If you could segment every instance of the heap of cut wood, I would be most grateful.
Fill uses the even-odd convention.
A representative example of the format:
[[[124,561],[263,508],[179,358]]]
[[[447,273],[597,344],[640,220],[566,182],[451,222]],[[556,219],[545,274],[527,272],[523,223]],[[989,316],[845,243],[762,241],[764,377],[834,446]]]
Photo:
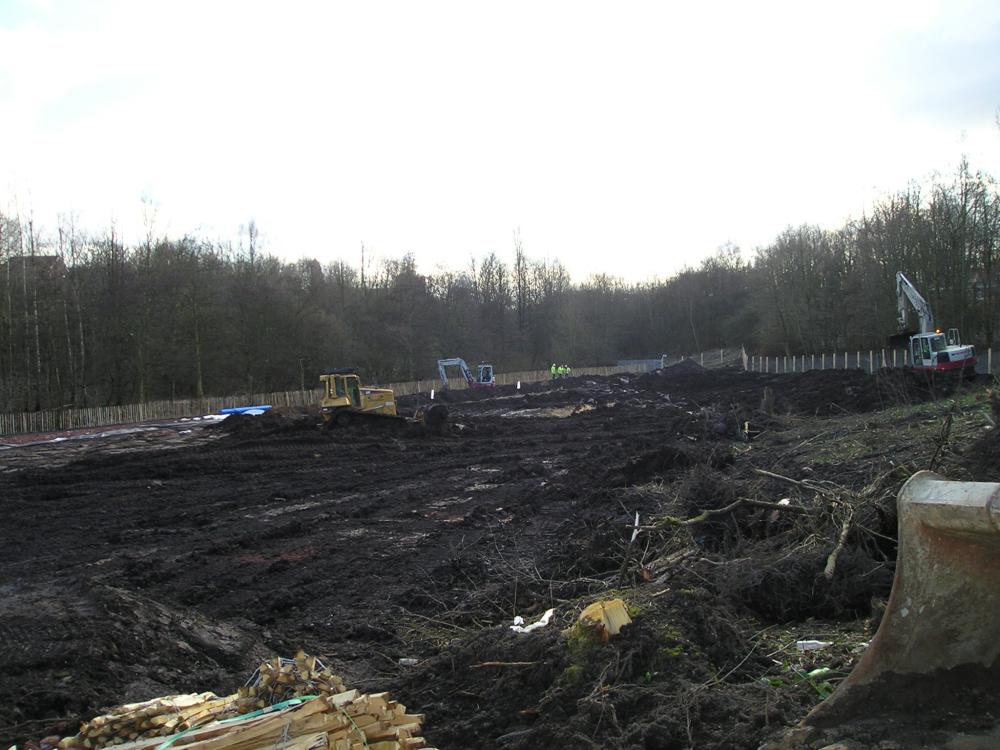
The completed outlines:
[[[344,689],[341,679],[328,671],[319,661],[300,653],[294,660],[278,659],[263,663],[245,687],[235,694],[221,699],[211,693],[170,696],[119,707],[82,725],[79,734],[60,741],[60,750],[97,750],[114,745],[115,750],[154,750],[166,742],[174,750],[416,750],[428,747],[420,734],[424,715],[407,713],[406,707],[391,699],[387,693],[367,694]]]
[[[162,738],[206,723],[222,716],[235,714],[232,697],[220,698],[213,693],[207,693],[166,696],[138,703],[127,704],[114,708],[108,713],[83,723],[77,736],[60,741],[60,748],[101,748],[111,745],[118,745],[134,740],[152,737]]]
[[[317,657],[307,655],[301,651],[293,659],[275,658],[262,664],[243,688],[239,688],[236,701],[238,713],[242,714],[259,708],[263,708],[289,699],[309,695],[327,696],[344,692],[346,688],[340,677],[332,673]]]

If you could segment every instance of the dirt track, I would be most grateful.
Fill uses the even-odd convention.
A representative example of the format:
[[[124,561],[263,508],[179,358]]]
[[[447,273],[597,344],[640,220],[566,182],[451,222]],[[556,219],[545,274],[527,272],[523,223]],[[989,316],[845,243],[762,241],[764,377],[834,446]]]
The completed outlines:
[[[840,632],[843,648],[822,658],[845,672],[870,629],[871,601],[885,596],[891,578],[892,544],[858,536],[841,557],[841,574],[825,587],[814,582],[829,547],[804,548],[789,567],[752,566],[790,544],[799,523],[779,513],[748,510],[686,530],[662,525],[647,532],[622,568],[631,518],[687,517],[745,494],[776,500],[791,493],[788,485],[752,472],[757,467],[857,488],[879,480],[871,521],[886,539],[895,534],[890,497],[904,476],[892,468],[925,459],[934,446],[924,432],[893,444],[873,432],[871,444],[845,458],[811,454],[838,432],[849,434],[878,410],[926,398],[917,387],[897,376],[870,377],[856,371],[774,376],[683,367],[647,376],[573,380],[487,394],[455,393],[449,404],[455,428],[445,437],[319,431],[311,417],[278,414],[237,420],[181,435],[172,429],[65,448],[39,446],[0,452],[0,664],[0,741],[75,732],[75,723],[109,704],[189,690],[232,691],[267,654],[305,650],[324,656],[352,687],[391,691],[426,717],[426,737],[441,748],[620,747],[751,748],[803,714],[819,697],[811,684],[778,684],[771,637]],[[636,622],[608,645],[580,644],[561,635],[584,603],[625,593]],[[555,606],[556,625],[526,637],[507,628],[516,613],[530,619]],[[758,413],[764,385],[774,389],[776,416]],[[488,662],[531,662],[531,666],[482,668]],[[413,409],[419,397],[400,399]]]

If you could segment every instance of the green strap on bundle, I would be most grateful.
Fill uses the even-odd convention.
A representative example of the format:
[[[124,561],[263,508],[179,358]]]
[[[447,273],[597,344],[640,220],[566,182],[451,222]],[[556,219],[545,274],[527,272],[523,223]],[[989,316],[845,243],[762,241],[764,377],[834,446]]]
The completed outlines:
[[[309,695],[290,699],[281,702],[252,712],[228,719],[220,720],[218,724],[227,724],[240,722],[263,715],[285,709],[308,701],[319,697],[315,695]],[[204,725],[197,727],[192,727],[168,738],[154,749],[156,750],[167,750],[177,741],[188,734],[204,727]]]

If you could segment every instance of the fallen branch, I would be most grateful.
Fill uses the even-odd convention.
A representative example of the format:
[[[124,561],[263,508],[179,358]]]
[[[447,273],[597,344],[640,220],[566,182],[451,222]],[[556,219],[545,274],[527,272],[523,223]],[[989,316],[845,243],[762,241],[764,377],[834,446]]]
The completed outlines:
[[[538,661],[513,661],[509,662],[499,661],[488,661],[474,664],[469,667],[472,669],[487,668],[524,667],[537,665]]]
[[[743,499],[744,504],[756,507],[781,511],[793,512],[806,514],[811,511],[804,506],[769,502],[746,498],[747,499]]]
[[[846,491],[841,488],[833,489],[811,480],[798,480],[759,468],[754,468],[753,471],[760,475],[776,479],[820,493],[832,497],[836,497],[839,489],[840,494]]]
[[[844,547],[845,543],[853,522],[853,509],[848,505],[848,512],[841,529],[837,544],[828,557],[824,571],[824,577],[829,581],[834,576],[837,560]]]
[[[410,617],[416,617],[432,623],[463,632],[470,632],[469,629],[455,624],[407,610],[403,607],[399,607],[400,610]]]
[[[948,444],[950,437],[954,415],[956,412],[956,407],[953,402],[946,415],[939,433],[935,440],[936,448],[929,464],[928,469],[933,471],[936,467],[939,459]]]
[[[656,529],[665,526],[687,526],[705,522],[714,517],[728,514],[742,506],[758,507],[778,511],[798,513],[809,513],[809,509],[803,506],[768,502],[746,498],[740,498],[728,505],[721,508],[703,510],[699,515],[686,519],[669,516],[662,517],[649,529]]]
[[[640,532],[639,521],[639,512],[635,511],[635,521],[633,527],[633,532],[629,541],[626,547],[621,567],[619,571],[618,582],[618,587],[622,587],[634,544]]]

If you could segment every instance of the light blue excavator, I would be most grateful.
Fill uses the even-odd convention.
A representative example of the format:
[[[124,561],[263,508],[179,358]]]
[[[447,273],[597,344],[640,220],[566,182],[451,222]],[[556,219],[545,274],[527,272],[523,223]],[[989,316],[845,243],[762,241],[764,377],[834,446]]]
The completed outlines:
[[[496,385],[493,364],[485,363],[479,363],[475,374],[463,358],[438,359],[438,368],[442,384],[442,389],[446,391],[449,387],[447,368],[452,367],[458,367],[470,389],[491,388]]]

